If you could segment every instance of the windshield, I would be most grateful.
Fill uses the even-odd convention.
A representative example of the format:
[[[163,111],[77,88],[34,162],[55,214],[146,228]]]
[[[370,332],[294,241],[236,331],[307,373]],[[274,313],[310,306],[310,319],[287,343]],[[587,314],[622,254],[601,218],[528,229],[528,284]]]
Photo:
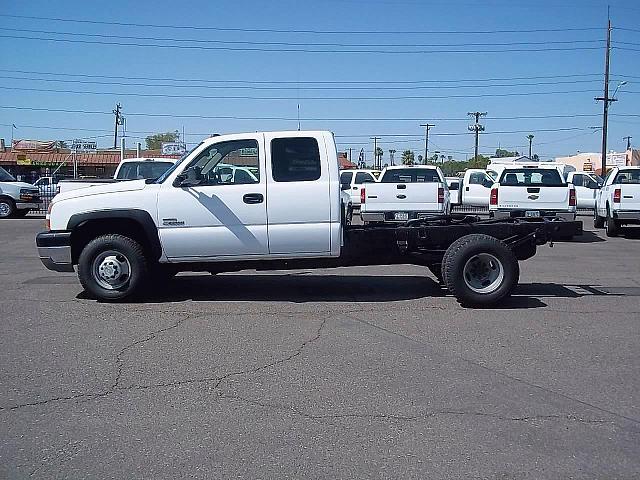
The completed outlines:
[[[381,183],[429,183],[440,182],[440,178],[436,169],[417,168],[408,168],[406,169],[399,169],[387,170],[381,180]]]
[[[137,161],[135,162],[127,162],[122,164],[118,172],[116,179],[122,180],[127,179],[127,180],[142,179],[155,179],[159,177],[169,169],[173,164],[173,162],[145,161]]]
[[[500,185],[507,186],[563,186],[565,185],[558,171],[554,169],[525,168],[521,169],[508,169],[504,171],[499,181]]]
[[[160,183],[164,182],[179,165],[195,150],[201,146],[203,142],[201,142],[186,153],[172,166],[168,169],[156,179],[154,183]]]
[[[15,178],[4,169],[0,166],[0,181],[9,182],[15,182],[16,180]]]

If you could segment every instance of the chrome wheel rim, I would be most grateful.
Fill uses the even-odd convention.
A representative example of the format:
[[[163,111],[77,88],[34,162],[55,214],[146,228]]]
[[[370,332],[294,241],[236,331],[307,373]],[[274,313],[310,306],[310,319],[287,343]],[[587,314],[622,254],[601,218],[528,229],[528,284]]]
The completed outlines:
[[[463,277],[467,287],[476,293],[483,294],[491,293],[497,290],[504,280],[504,268],[501,262],[493,255],[486,253],[481,253],[471,257],[465,264],[463,271]]]
[[[11,206],[6,202],[0,202],[0,217],[8,217],[11,212]]]
[[[131,266],[128,259],[121,253],[113,250],[109,250],[99,254],[93,261],[92,271],[95,281],[103,288],[109,290],[115,290],[124,287],[130,280],[131,270]]]

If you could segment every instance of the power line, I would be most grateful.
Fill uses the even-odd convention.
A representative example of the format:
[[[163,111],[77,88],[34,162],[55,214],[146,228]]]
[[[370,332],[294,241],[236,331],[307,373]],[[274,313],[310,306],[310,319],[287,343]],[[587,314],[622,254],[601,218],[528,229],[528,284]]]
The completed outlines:
[[[248,80],[230,79],[226,80],[214,79],[174,78],[128,76],[114,75],[101,75],[78,73],[47,72],[4,69],[0,69],[0,72],[40,75],[47,75],[69,77],[96,78],[122,79],[129,80],[146,80],[180,82],[225,83],[256,84],[288,84],[293,85],[306,84],[418,84],[472,82],[510,81],[523,80],[548,79],[586,77],[602,77],[602,73],[576,74],[565,74],[534,76],[499,77],[489,78],[436,79],[416,80],[381,80],[377,81],[373,80],[362,81],[342,80],[321,80],[305,81],[283,80]]]
[[[331,53],[364,54],[368,53],[379,54],[426,54],[449,53],[474,54],[480,53],[536,52],[556,52],[590,50],[601,50],[600,46],[587,47],[531,48],[483,49],[479,51],[470,48],[462,49],[400,50],[358,49],[354,50],[342,49],[283,48],[243,47],[192,45],[173,45],[93,40],[85,40],[39,37],[16,35],[0,35],[1,38],[80,44],[121,46],[132,47],[142,47],[199,50],[216,51],[236,51],[259,52],[290,53]]]
[[[241,45],[257,45],[309,47],[341,47],[364,48],[430,48],[451,47],[508,46],[549,45],[560,45],[582,43],[604,43],[604,39],[551,40],[537,41],[501,42],[482,43],[478,42],[454,43],[430,43],[426,44],[408,43],[403,44],[393,43],[337,43],[315,42],[311,43],[272,41],[227,40],[207,39],[157,37],[89,33],[67,32],[11,28],[5,28],[1,30],[8,31],[53,35],[64,35],[74,37],[87,37],[129,40],[162,41],[167,42],[191,42],[196,44]]]
[[[601,27],[572,27],[551,29],[549,28],[529,29],[457,31],[438,30],[428,31],[388,31],[376,30],[366,31],[362,30],[345,32],[343,31],[321,30],[287,29],[257,28],[223,27],[184,25],[176,25],[105,21],[52,17],[0,14],[0,17],[33,20],[53,21],[97,25],[106,25],[131,27],[162,28],[184,30],[218,31],[229,32],[283,33],[318,34],[335,34],[344,35],[373,34],[377,35],[384,34],[388,35],[399,34],[499,34],[512,33],[516,34],[527,33],[543,33],[577,31],[600,31]]]
[[[521,96],[533,96],[563,94],[586,93],[593,93],[597,90],[579,90],[536,92],[487,93],[479,94],[456,94],[429,96],[408,95],[400,96],[388,96],[384,97],[364,96],[345,96],[293,97],[278,96],[274,97],[264,96],[214,95],[174,94],[150,93],[116,92],[100,92],[54,89],[19,87],[0,86],[0,89],[6,90],[51,93],[94,95],[104,96],[105,95],[133,97],[170,98],[217,99],[252,100],[320,100],[324,101],[331,100],[410,100],[433,99],[468,98],[502,97]]]
[[[22,80],[61,83],[72,83],[101,85],[124,86],[163,87],[176,88],[222,89],[265,90],[289,90],[293,89],[308,90],[415,90],[432,89],[489,88],[502,88],[528,86],[559,85],[582,83],[595,83],[600,81],[599,79],[583,80],[574,79],[570,80],[533,82],[510,84],[470,85],[427,85],[395,86],[334,86],[296,86],[292,85],[286,86],[226,85],[185,85],[165,83],[123,82],[88,80],[35,78],[0,75],[0,79],[13,80]]]
[[[127,112],[128,116],[183,118],[215,120],[272,120],[295,121],[298,117],[262,116],[210,115],[142,112]],[[334,118],[328,117],[308,117],[300,120],[305,121],[403,121],[412,122],[421,121],[422,117],[338,117]],[[69,109],[38,107],[9,106],[0,105],[0,109],[20,110],[59,113],[90,114],[112,116],[112,111]],[[562,119],[571,118],[584,118],[601,116],[598,114],[579,113],[574,114],[528,115],[506,116],[491,116],[492,121],[503,120],[540,119],[544,120],[554,118]],[[467,117],[438,117],[430,119],[434,121],[468,121]],[[612,114],[612,116],[631,117],[640,117],[640,114]]]

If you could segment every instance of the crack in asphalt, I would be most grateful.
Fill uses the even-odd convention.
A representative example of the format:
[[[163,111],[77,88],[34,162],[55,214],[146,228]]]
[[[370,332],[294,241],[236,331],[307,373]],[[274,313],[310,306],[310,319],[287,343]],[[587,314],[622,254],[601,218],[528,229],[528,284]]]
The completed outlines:
[[[640,424],[640,420],[607,409],[587,402],[571,396],[525,380],[485,365],[479,362],[448,351],[443,351],[429,344],[422,341],[392,330],[382,327],[370,322],[356,317],[352,315],[344,315],[353,321],[359,323],[411,342],[431,349],[441,355],[448,355],[500,376],[526,385],[580,404],[607,414],[626,420],[635,424]]]
[[[300,355],[306,347],[319,339],[329,318],[322,320],[314,336],[302,342],[298,348],[291,354],[260,366],[238,371],[230,372],[221,376],[182,380],[145,385],[132,385],[125,387],[120,386],[125,361],[122,357],[128,350],[152,340],[158,336],[176,328],[188,320],[205,315],[189,315],[180,319],[171,325],[154,331],[122,348],[116,355],[116,374],[115,379],[110,388],[101,392],[89,393],[82,393],[66,396],[54,397],[38,401],[21,403],[10,407],[0,407],[0,411],[10,411],[32,406],[38,406],[56,402],[72,400],[82,400],[87,401],[108,396],[120,391],[142,390],[193,384],[216,382],[212,389],[217,389],[226,380],[232,377],[253,374],[290,361]]]
[[[346,419],[351,418],[359,419],[403,421],[407,422],[427,419],[445,415],[456,416],[472,416],[493,418],[506,421],[525,422],[540,420],[564,420],[587,424],[609,424],[613,425],[616,423],[598,419],[588,419],[572,414],[534,415],[515,417],[511,417],[492,413],[456,410],[438,410],[430,411],[426,410],[419,414],[411,415],[376,413],[342,413],[316,414],[307,412],[293,405],[285,405],[263,402],[236,395],[231,395],[222,393],[220,397],[232,400],[236,400],[263,408],[271,409],[286,412],[312,420]]]

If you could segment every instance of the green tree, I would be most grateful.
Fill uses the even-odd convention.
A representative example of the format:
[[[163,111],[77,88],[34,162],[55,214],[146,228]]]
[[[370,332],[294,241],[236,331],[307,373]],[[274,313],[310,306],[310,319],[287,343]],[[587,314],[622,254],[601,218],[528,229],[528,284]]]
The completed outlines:
[[[179,140],[179,133],[176,129],[176,131],[170,132],[160,133],[152,135],[146,137],[146,148],[149,150],[156,150],[161,148],[162,143],[167,142],[175,142]]]
[[[513,152],[503,149],[496,149],[495,156],[495,157],[499,158],[510,157],[518,156],[520,155],[518,151],[513,151]]]
[[[405,150],[402,154],[402,164],[407,165],[413,165],[415,162],[415,156],[413,151],[409,150]]]

